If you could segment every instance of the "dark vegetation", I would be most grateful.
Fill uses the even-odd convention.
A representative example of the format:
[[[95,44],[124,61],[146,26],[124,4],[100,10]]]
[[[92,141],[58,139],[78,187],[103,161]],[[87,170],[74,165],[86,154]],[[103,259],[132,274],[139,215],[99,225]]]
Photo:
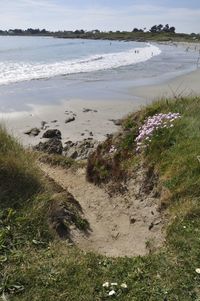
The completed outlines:
[[[34,155],[23,150],[21,146],[2,129],[0,131],[0,181],[0,296],[3,300],[26,301],[31,300],[38,301],[43,300],[56,301],[100,301],[114,299],[122,301],[140,301],[144,300],[157,301],[192,301],[199,300],[200,296],[199,284],[200,276],[195,270],[200,267],[200,221],[200,97],[191,99],[187,98],[181,99],[158,101],[138,112],[130,115],[123,121],[123,129],[122,133],[108,139],[90,159],[90,180],[98,183],[111,182],[110,173],[119,177],[116,165],[124,173],[129,176],[134,176],[134,170],[139,161],[149,166],[150,171],[157,172],[159,185],[163,188],[162,200],[168,208],[168,215],[169,221],[165,246],[157,252],[144,257],[128,258],[108,258],[90,253],[86,253],[66,243],[66,235],[70,229],[69,224],[87,232],[88,224],[82,217],[81,209],[72,196],[43,177],[35,166]],[[180,112],[181,118],[176,123],[174,127],[157,133],[146,151],[135,155],[135,139],[139,127],[147,117],[160,112],[165,113],[171,112]],[[118,296],[108,297],[106,289],[101,286],[106,281],[122,283],[127,283],[128,289],[118,291]],[[108,152],[114,144],[116,151]],[[114,156],[116,161],[112,164]]]
[[[155,25],[148,29],[146,28],[141,29],[135,28],[131,31],[113,31],[103,32],[97,29],[89,31],[86,31],[82,29],[73,31],[66,30],[64,31],[48,31],[45,29],[35,29],[29,28],[25,30],[19,29],[0,30],[0,35],[30,36],[50,36],[60,38],[71,38],[94,39],[107,39],[111,40],[144,41],[161,41],[159,42],[166,41],[187,41],[192,42],[200,40],[200,34],[193,33],[189,34],[181,33],[176,33],[176,30],[174,26],[169,26],[169,24],[164,25],[160,24],[159,25]]]
[[[86,163],[81,161],[76,161],[68,157],[62,156],[64,155],[54,154],[48,154],[44,152],[38,152],[37,155],[37,159],[42,163],[44,163],[48,164],[52,166],[59,166],[65,169],[66,169],[70,168],[75,170],[82,167],[85,167]]]

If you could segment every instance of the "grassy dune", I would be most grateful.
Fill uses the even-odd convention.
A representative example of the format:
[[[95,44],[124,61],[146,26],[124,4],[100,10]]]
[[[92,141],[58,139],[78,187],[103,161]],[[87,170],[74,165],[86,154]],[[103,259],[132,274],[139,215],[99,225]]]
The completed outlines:
[[[139,162],[143,162],[151,170],[158,175],[158,183],[161,193],[162,210],[167,210],[168,218],[166,244],[162,249],[145,257],[127,258],[108,258],[90,253],[86,253],[72,246],[67,246],[65,240],[60,240],[53,230],[49,226],[49,214],[55,189],[42,175],[38,170],[34,162],[34,154],[24,151],[22,147],[1,128],[0,133],[0,295],[2,300],[27,301],[32,300],[65,301],[98,301],[102,300],[139,301],[145,300],[158,301],[162,300],[169,301],[174,300],[191,301],[200,299],[200,291],[199,286],[200,276],[195,270],[200,267],[200,163],[198,157],[200,153],[200,98],[165,100],[156,102],[137,113],[131,114],[123,122],[123,134],[116,139],[110,138],[100,146],[96,153],[91,156],[88,163],[88,179],[98,184],[111,181],[111,176],[118,182],[120,177],[126,178],[132,174]],[[139,128],[148,116],[160,113],[177,112],[181,114],[181,118],[176,121],[173,128],[160,130],[143,153],[135,154],[135,140]],[[108,296],[108,289],[101,287],[106,281],[119,283],[116,290],[117,295]],[[112,144],[117,150],[113,157],[107,152]],[[126,283],[128,288],[120,288],[121,283]]]

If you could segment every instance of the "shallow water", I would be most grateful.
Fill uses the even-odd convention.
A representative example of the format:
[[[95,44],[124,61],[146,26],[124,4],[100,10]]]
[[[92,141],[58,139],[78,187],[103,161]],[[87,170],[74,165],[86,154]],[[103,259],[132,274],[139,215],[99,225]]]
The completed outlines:
[[[128,91],[128,87],[162,82],[178,75],[186,73],[195,69],[198,56],[198,53],[193,50],[186,52],[184,48],[180,46],[179,47],[164,45],[149,45],[145,43],[132,42],[81,40],[72,40],[36,37],[0,37],[0,112],[26,111],[31,110],[30,104],[36,105],[41,104],[45,105],[58,103],[64,100],[75,99],[90,99],[101,100],[112,99],[116,100],[131,99],[134,97]],[[133,101],[139,101],[137,98]]]
[[[132,42],[127,43],[116,41],[112,42],[108,41],[103,41],[68,39],[21,37],[0,37],[0,53],[1,57],[0,64],[0,85],[5,84],[43,78],[50,78],[61,75],[66,75],[112,69],[137,63],[146,61],[152,57],[160,54],[161,52],[158,47],[148,44]]]

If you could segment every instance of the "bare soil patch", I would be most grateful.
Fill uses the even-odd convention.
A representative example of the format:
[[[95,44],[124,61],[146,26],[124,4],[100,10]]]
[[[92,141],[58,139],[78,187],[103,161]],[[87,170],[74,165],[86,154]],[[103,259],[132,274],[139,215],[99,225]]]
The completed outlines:
[[[145,255],[161,246],[164,242],[163,219],[160,210],[160,203],[158,195],[154,189],[146,191],[146,181],[145,174],[142,169],[138,170],[130,180],[126,183],[126,187],[123,191],[110,194],[106,191],[105,187],[100,187],[86,181],[86,173],[84,168],[80,168],[76,171],[71,169],[65,170],[60,167],[52,167],[44,163],[40,163],[40,167],[46,175],[52,179],[58,184],[69,191],[79,203],[83,211],[85,217],[89,224],[90,231],[86,234],[76,229],[71,231],[71,237],[74,243],[80,248],[86,251],[93,251],[103,255],[116,257],[119,256],[130,256]]]

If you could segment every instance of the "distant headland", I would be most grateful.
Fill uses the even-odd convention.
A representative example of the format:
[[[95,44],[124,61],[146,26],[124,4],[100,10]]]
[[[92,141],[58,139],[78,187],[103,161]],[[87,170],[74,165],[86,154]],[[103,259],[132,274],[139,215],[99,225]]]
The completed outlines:
[[[176,33],[176,28],[173,26],[158,24],[160,25],[153,25],[150,29],[144,28],[143,29],[135,28],[131,31],[119,31],[121,30],[113,31],[101,31],[98,29],[87,31],[82,29],[78,29],[74,31],[69,30],[57,31],[49,31],[45,29],[35,29],[31,28],[25,29],[18,29],[0,30],[0,35],[3,36],[49,36],[59,38],[71,38],[94,39],[107,39],[112,40],[141,41],[145,42],[146,41],[171,42],[169,41],[184,42],[184,41],[191,42],[200,42],[200,33],[193,33],[189,34],[183,33]]]

